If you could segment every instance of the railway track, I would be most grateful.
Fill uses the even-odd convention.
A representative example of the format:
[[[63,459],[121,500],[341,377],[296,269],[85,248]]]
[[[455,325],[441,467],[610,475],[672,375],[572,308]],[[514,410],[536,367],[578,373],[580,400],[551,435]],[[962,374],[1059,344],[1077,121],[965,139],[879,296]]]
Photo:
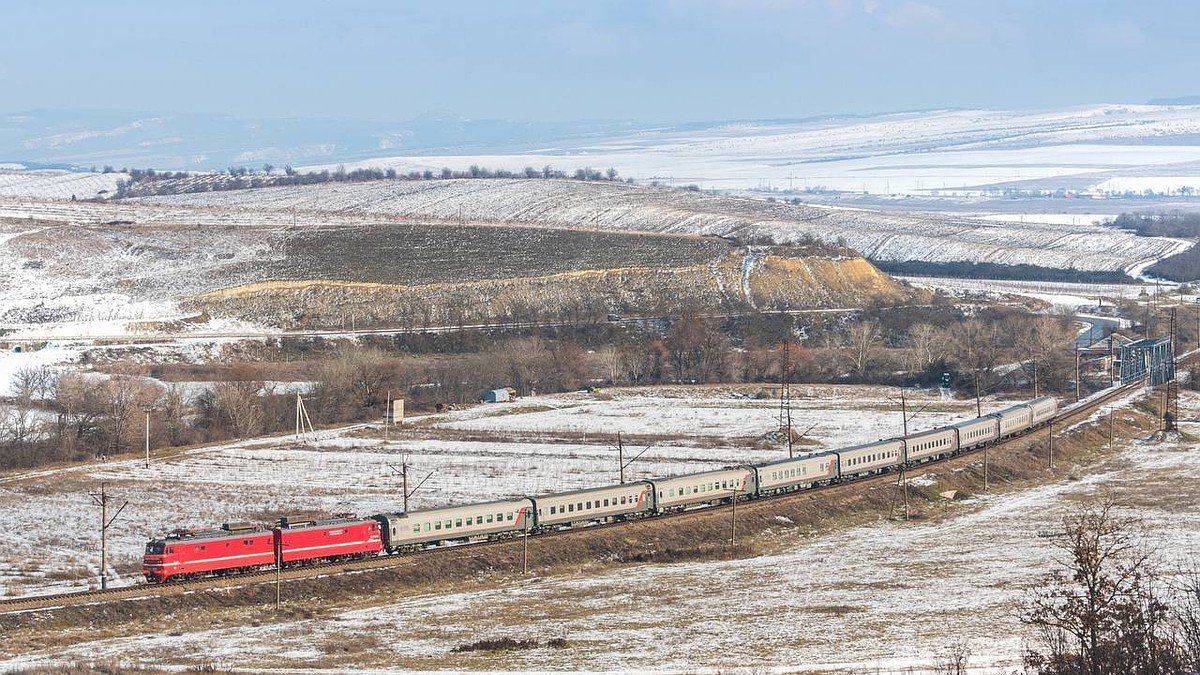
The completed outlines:
[[[141,600],[167,596],[227,590],[273,583],[325,576],[414,567],[441,556],[457,556],[465,552],[510,546],[520,537],[434,547],[400,555],[383,556],[353,561],[342,561],[274,570],[159,584],[140,583],[116,588],[14,598],[0,599],[0,615],[67,607]],[[1113,388],[1060,411],[1051,422],[1054,426],[1071,424],[1085,419],[1096,411],[1143,388],[1141,382]],[[742,507],[808,497],[821,491],[857,489],[861,486],[895,481],[895,473],[883,473],[860,479],[738,502]],[[579,536],[636,523],[639,519],[543,533],[531,536],[533,542],[556,537]],[[703,518],[735,508],[735,504],[726,503],[654,516],[652,520],[660,522],[669,519]],[[1034,437],[1046,433],[1043,427],[988,447],[993,451],[1028,442]],[[982,453],[984,448],[980,448],[921,464],[922,469]],[[1199,354],[1191,354],[1193,361]]]

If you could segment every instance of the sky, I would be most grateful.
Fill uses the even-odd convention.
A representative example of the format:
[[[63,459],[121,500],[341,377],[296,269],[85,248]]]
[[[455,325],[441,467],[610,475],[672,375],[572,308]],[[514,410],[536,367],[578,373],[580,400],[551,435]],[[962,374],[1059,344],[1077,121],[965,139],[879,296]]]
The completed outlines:
[[[1096,103],[1142,103],[1152,99],[1200,94],[1200,51],[1193,33],[1200,22],[1200,1],[1186,0],[708,0],[336,1],[293,0],[173,2],[6,0],[0,24],[0,113],[49,109],[96,109],[202,113],[265,118],[340,117],[386,121],[449,113],[470,118],[539,121],[602,119],[667,122],[786,118],[952,107],[1032,109]]]

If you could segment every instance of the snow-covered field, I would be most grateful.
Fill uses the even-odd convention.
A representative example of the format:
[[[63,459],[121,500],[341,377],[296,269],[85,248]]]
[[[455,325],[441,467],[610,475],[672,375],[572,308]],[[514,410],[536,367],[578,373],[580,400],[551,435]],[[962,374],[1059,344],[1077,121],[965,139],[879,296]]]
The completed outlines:
[[[767,236],[784,243],[811,237],[845,244],[876,260],[971,261],[1093,270],[1138,271],[1191,245],[1177,240],[1140,237],[1095,226],[1092,215],[1021,214],[1021,200],[1011,200],[1011,212],[970,217],[940,213],[899,213],[766,202],[767,190],[782,190],[786,200],[819,188],[921,198],[954,192],[968,200],[989,193],[995,207],[1006,189],[1045,189],[1100,196],[1099,189],[1141,194],[1147,188],[1178,192],[1200,177],[1200,106],[1098,106],[1046,111],[941,110],[800,123],[744,123],[652,131],[506,155],[376,158],[345,167],[391,167],[401,171],[479,166],[520,171],[527,166],[614,168],[643,182],[641,187],[568,181],[395,181],[201,193],[104,204],[69,202],[72,181],[84,181],[96,193],[125,174],[0,171],[0,216],[18,220],[0,232],[0,296],[8,305],[42,300],[44,314],[72,312],[91,292],[113,292],[111,278],[159,297],[196,290],[219,277],[230,285],[246,279],[248,261],[273,254],[264,232],[243,233],[245,225],[276,228],[363,224],[399,219],[645,231],[745,237]],[[66,232],[45,223],[103,228],[55,256],[55,242]],[[658,190],[644,184],[652,181],[733,191],[756,198],[723,198],[711,193]],[[138,316],[136,295],[107,302],[91,312]],[[105,249],[105,255],[59,278],[62,260],[77,259],[89,250]],[[1097,215],[1144,208],[1143,201],[1097,201]],[[166,263],[201,273],[160,275]],[[62,288],[48,295],[37,281],[54,279]],[[192,253],[180,256],[177,239],[192,241]]]
[[[1200,516],[1189,508],[1200,474],[1200,455],[1191,444],[1133,442],[1098,471],[1030,490],[979,497],[958,505],[942,519],[909,523],[882,521],[811,539],[798,532],[779,534],[779,552],[745,560],[624,567],[608,572],[560,575],[490,590],[408,596],[386,606],[341,611],[315,618],[178,635],[112,639],[55,648],[0,663],[8,667],[93,659],[168,665],[189,663],[190,654],[202,654],[205,664],[221,667],[293,668],[320,675],[341,671],[354,657],[341,651],[344,645],[388,646],[387,659],[372,661],[373,672],[417,672],[452,667],[456,670],[494,669],[498,663],[448,651],[485,635],[567,639],[568,648],[507,652],[502,669],[514,673],[557,671],[693,673],[706,668],[722,672],[927,673],[957,639],[965,640],[974,674],[1020,672],[1020,653],[1030,634],[1018,621],[1018,604],[1053,560],[1054,551],[1043,534],[1059,528],[1060,519],[1081,500],[1106,490],[1138,509],[1167,572],[1200,545]],[[1185,432],[1200,433],[1200,398],[1186,391],[1181,399]],[[482,418],[475,412],[446,422],[507,421],[509,416]],[[229,475],[224,459],[206,473]],[[570,401],[563,401],[558,415],[569,419]],[[309,478],[323,490],[335,481]],[[216,457],[238,454],[231,447],[212,454]],[[129,467],[111,466],[110,471],[127,474]],[[278,462],[295,462],[293,453]]]
[[[779,429],[779,401],[746,399],[726,387],[691,391],[618,390],[609,401],[582,394],[524,398],[517,402],[452,412],[433,421],[437,428],[495,433],[498,441],[452,441],[423,438],[420,429],[399,439],[358,438],[359,427],[321,433],[299,445],[293,437],[251,440],[195,450],[146,464],[137,458],[57,471],[43,471],[0,478],[0,530],[11,534],[0,556],[0,593],[11,595],[47,592],[95,584],[99,560],[98,531],[84,524],[98,517],[87,493],[106,481],[112,494],[131,503],[109,534],[119,584],[137,583],[141,548],[147,538],[183,526],[213,526],[302,510],[367,514],[399,509],[400,477],[387,467],[406,460],[416,473],[435,472],[410,503],[413,509],[575,489],[618,481],[617,432],[655,436],[648,443],[628,442],[625,460],[645,451],[626,471],[627,480],[686,473],[743,462],[759,462],[786,456],[786,447],[753,448],[748,441]],[[793,427],[821,445],[799,445],[798,450],[842,447],[901,434],[898,393],[881,389],[798,387],[794,390]],[[973,403],[910,394],[910,413],[928,403],[930,407],[910,421],[910,430],[928,429],[974,413]],[[563,442],[556,434],[577,435],[578,440]],[[987,401],[987,410],[1003,404]]]
[[[601,169],[614,166],[625,176],[677,185],[696,184],[706,189],[833,190],[888,195],[979,194],[1008,185],[1043,183],[1050,189],[1093,190],[1110,179],[1123,183],[1122,176],[1181,175],[1181,166],[1200,161],[1200,148],[1188,137],[1200,131],[1200,106],[1098,105],[1043,111],[943,110],[795,123],[735,123],[692,130],[645,131],[632,136],[513,154],[377,158],[349,164],[345,168],[389,167],[404,172],[442,169],[466,170],[472,165],[517,171],[529,166],[539,169],[546,165],[569,171],[586,166]],[[1200,186],[1195,172],[1169,184]],[[336,165],[312,168],[335,170]]]
[[[128,180],[128,174],[113,172],[105,173],[85,172],[12,170],[19,167],[0,165],[0,196],[51,199],[83,199],[104,198],[116,192],[118,180]]]
[[[549,180],[460,180],[454,181],[381,182],[294,187],[145,198],[145,203],[157,203],[178,210],[189,207],[205,213],[224,211],[322,214],[363,217],[456,220],[472,222],[516,223],[547,227],[576,227],[738,237],[768,237],[780,243],[794,243],[809,237],[832,243],[840,241],[869,258],[881,260],[974,261],[1001,264],[1034,264],[1048,267],[1105,270],[1133,269],[1189,248],[1190,243],[1164,238],[1147,238],[1087,223],[1000,222],[932,213],[898,213],[795,204],[620,184]]]

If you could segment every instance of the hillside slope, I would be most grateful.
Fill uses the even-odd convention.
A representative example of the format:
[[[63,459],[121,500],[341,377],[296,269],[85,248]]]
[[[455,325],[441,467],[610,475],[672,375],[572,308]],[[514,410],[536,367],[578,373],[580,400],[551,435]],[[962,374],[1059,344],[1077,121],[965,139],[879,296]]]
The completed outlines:
[[[566,227],[735,237],[748,241],[765,238],[778,243],[795,243],[813,239],[830,243],[843,243],[871,260],[969,261],[1002,264],[1028,263],[1052,268],[1112,271],[1139,269],[1158,259],[1187,249],[1191,244],[1172,239],[1139,237],[1090,224],[1005,223],[937,214],[892,213],[823,207],[716,195],[702,192],[618,183],[565,180],[478,180],[388,181],[331,184],[156,197],[137,201],[170,207],[274,214],[335,214],[361,217],[430,218],[469,222],[516,223],[546,227]]]
[[[173,209],[65,203],[58,219],[0,218],[0,329],[75,322],[151,322],[198,314],[291,328],[398,326],[416,328],[510,321],[602,321],[611,313],[653,316],[687,311],[708,312],[848,306],[904,300],[907,292],[864,260],[823,247],[739,248],[716,237],[364,218],[308,215],[296,220],[228,210]]]
[[[702,265],[666,267],[629,267],[596,269],[555,274],[419,285],[368,283],[316,279],[290,282],[271,281],[228,288],[191,297],[182,304],[189,310],[210,315],[237,318],[285,328],[320,328],[394,326],[406,329],[522,322],[602,323],[611,315],[656,317],[689,313],[738,313],[755,310],[819,309],[905,301],[911,294],[862,259],[822,255],[793,258],[762,252],[732,252]]]

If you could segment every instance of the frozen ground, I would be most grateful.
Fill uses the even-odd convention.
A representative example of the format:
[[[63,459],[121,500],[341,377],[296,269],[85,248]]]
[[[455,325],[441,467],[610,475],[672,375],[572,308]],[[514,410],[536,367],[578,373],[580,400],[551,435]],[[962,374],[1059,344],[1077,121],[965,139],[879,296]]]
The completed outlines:
[[[206,664],[243,670],[249,657],[256,667],[322,675],[343,671],[353,657],[336,650],[342,645],[389,646],[383,658],[374,657],[365,672],[497,670],[515,673],[563,671],[693,673],[705,669],[734,673],[927,673],[953,642],[962,638],[971,650],[972,673],[1015,673],[1027,631],[1018,621],[1019,604],[1055,555],[1043,535],[1058,528],[1061,517],[1080,501],[1105,489],[1139,510],[1167,573],[1200,545],[1200,515],[1190,508],[1200,474],[1200,453],[1191,444],[1133,442],[1095,473],[1032,489],[974,499],[939,521],[909,523],[882,521],[809,540],[801,533],[781,533],[781,552],[746,560],[626,567],[609,572],[551,577],[492,590],[409,596],[387,606],[339,612],[322,618],[179,635],[113,639],[61,648],[0,663],[9,666],[91,659],[166,665],[188,663],[188,654],[202,654]],[[450,648],[486,636],[566,638],[569,648],[508,652],[500,662],[449,653]],[[1200,398],[1186,391],[1181,402],[1188,433],[1200,433]]]

